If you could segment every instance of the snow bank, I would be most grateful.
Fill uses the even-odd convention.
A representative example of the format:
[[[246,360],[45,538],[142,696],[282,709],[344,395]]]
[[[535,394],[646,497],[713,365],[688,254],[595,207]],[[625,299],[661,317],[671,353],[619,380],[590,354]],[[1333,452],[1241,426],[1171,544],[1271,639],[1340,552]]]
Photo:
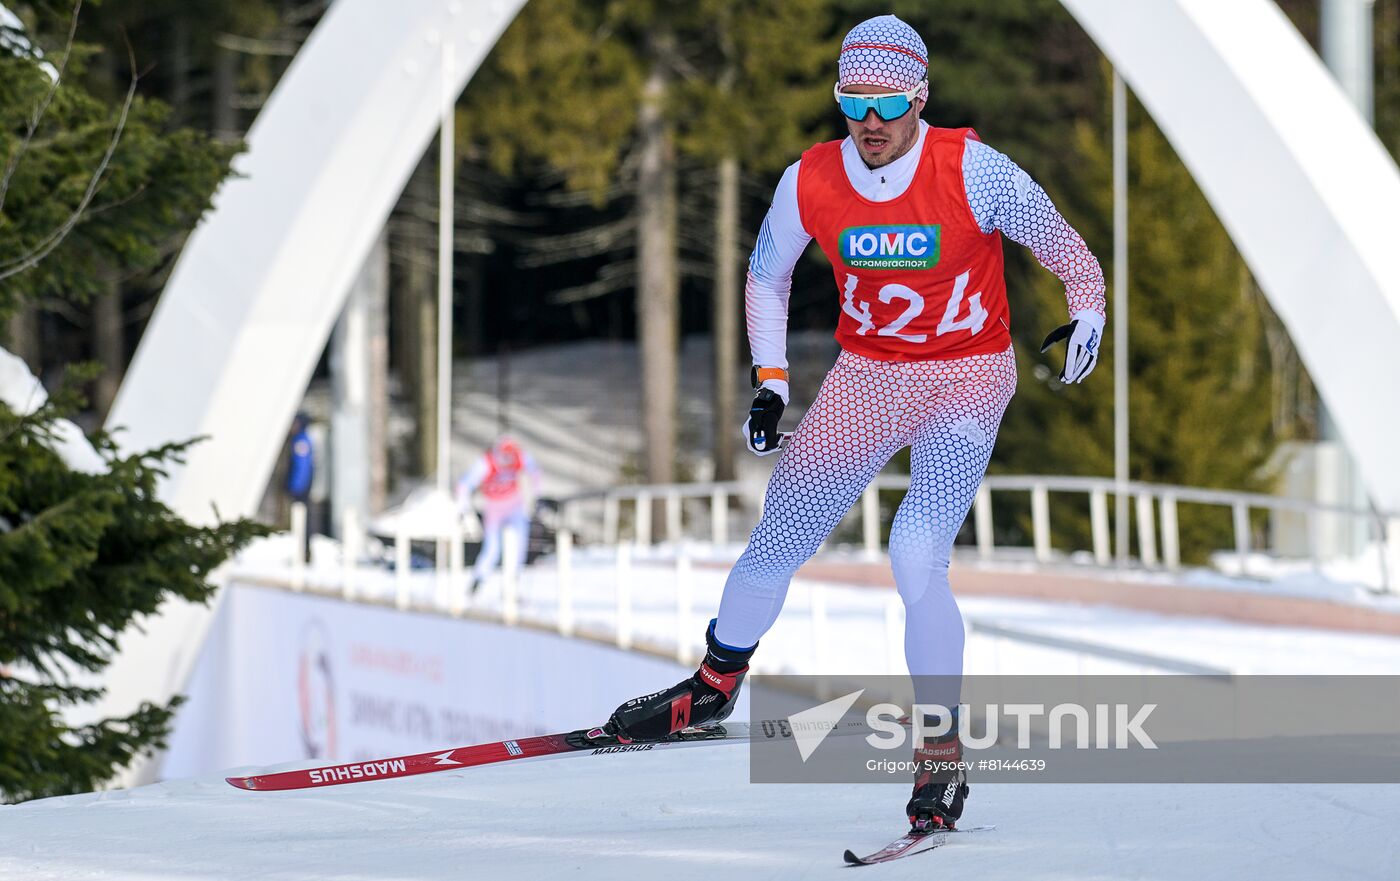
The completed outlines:
[[[44,405],[48,397],[41,383],[30,371],[22,358],[0,348],[0,400],[21,416],[31,414]],[[54,449],[72,470],[92,474],[106,472],[105,462],[88,441],[80,428],[69,420],[59,420],[54,424],[55,434]]]

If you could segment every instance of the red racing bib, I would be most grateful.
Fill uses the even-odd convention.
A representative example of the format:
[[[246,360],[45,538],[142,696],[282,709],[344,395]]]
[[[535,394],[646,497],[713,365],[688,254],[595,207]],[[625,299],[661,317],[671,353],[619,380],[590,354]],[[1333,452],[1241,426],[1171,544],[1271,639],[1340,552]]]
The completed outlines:
[[[835,336],[844,350],[887,361],[949,359],[1003,351],[1011,344],[1000,232],[983,234],[973,216],[965,191],[962,164],[966,137],[977,135],[970,129],[930,128],[927,132],[915,177],[904,194],[887,202],[873,202],[860,195],[849,182],[843,167],[839,140],[815,145],[802,155],[798,178],[798,207],[804,229],[813,236],[833,266],[842,311]]]
[[[481,485],[483,495],[492,500],[499,500],[514,495],[518,490],[519,477],[523,464],[518,454],[509,454],[500,457],[493,451],[487,454],[488,472]]]

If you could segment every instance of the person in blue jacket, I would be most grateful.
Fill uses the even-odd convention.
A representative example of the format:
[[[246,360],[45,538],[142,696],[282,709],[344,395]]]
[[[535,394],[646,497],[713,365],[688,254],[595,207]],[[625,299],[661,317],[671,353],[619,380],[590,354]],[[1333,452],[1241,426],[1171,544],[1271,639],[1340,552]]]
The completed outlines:
[[[310,420],[306,413],[300,411],[294,419],[290,447],[290,455],[287,475],[286,490],[293,502],[297,502],[310,507],[310,495],[314,477],[315,462],[314,449],[308,430]],[[310,526],[305,531],[305,542],[303,550],[307,560],[310,554]]]

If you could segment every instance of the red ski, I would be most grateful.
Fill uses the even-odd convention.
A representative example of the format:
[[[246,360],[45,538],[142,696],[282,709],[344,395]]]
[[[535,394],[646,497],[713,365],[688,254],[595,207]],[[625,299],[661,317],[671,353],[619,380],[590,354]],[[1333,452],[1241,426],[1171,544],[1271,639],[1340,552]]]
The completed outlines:
[[[720,742],[739,743],[748,741],[750,727],[749,723],[728,723],[703,729],[687,729],[662,741],[642,743],[625,742],[605,734],[601,728],[557,734],[543,735],[376,760],[228,778],[227,782],[237,788],[253,791],[273,791],[312,788],[373,780],[397,778],[519,760],[582,754],[594,755],[639,752]]]

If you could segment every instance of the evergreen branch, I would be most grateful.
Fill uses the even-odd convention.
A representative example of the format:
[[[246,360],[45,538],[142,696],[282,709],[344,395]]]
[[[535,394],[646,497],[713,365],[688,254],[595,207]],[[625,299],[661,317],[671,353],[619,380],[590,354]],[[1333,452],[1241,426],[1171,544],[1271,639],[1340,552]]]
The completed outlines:
[[[670,68],[686,80],[708,82],[711,75],[707,72],[703,72],[689,59],[676,53],[669,57]]]
[[[550,190],[542,192],[530,192],[525,195],[524,200],[528,205],[539,205],[551,208],[593,208],[597,198],[601,198],[604,204],[609,204],[620,198],[632,195],[633,189],[620,183],[614,183],[596,193],[584,190]]]
[[[713,279],[715,275],[714,265],[708,262],[681,259],[676,262],[680,274],[685,277]]]
[[[491,225],[506,224],[519,227],[540,225],[544,220],[543,216],[537,213],[528,213],[514,210],[488,201],[467,196],[459,199],[455,213],[457,222],[465,221]]]
[[[38,422],[41,417],[39,415],[49,402],[42,403],[37,407],[29,409],[36,396],[42,393],[42,386],[36,382],[32,388],[24,406],[28,412],[23,412],[12,410],[1,401],[0,406],[0,417],[7,411],[13,414],[13,424],[8,430],[0,434],[0,446],[12,436],[28,427],[31,420]],[[1,423],[9,422],[9,418],[0,418]]]
[[[79,11],[83,0],[75,0],[62,59],[52,80],[50,87],[42,100],[36,107],[31,117],[24,136],[9,158],[3,175],[0,179],[0,211],[3,209],[10,182],[21,158],[28,148],[41,121],[57,92],[71,55],[76,32]]]
[[[289,57],[294,56],[300,45],[293,41],[246,37],[232,34],[220,34],[214,38],[215,46],[245,55]]]
[[[283,13],[282,19],[286,25],[291,26],[308,23],[327,10],[329,0],[312,0],[290,9]]]
[[[43,300],[41,307],[45,312],[59,315],[79,329],[85,330],[90,327],[89,316],[67,301],[58,298],[50,297]]]
[[[548,296],[549,302],[554,305],[568,305],[596,298],[633,286],[637,280],[636,262],[631,260],[620,263],[610,264],[600,270],[596,280],[590,283],[560,290]]]
[[[0,282],[34,267],[57,248],[83,219],[119,144],[131,109],[134,103],[138,81],[133,50],[128,42],[128,51],[132,74],[129,86],[115,127],[104,156],[90,178],[85,193],[77,206],[67,220],[46,237],[30,252],[13,260],[0,264]]]
[[[125,196],[108,203],[92,207],[86,212],[89,218],[96,216],[110,210],[124,206],[136,200],[148,190],[148,184],[142,183]]]
[[[524,243],[525,254],[517,263],[523,268],[536,268],[599,255],[618,250],[630,243],[636,228],[635,216],[629,215],[618,220],[576,232],[552,236],[542,236]]]
[[[458,198],[453,220],[458,223],[465,221],[494,224],[505,224],[515,226],[536,226],[544,222],[545,216],[537,212],[522,212],[468,196]],[[409,195],[404,195],[395,211],[395,216],[437,226],[439,219],[436,201],[416,199]],[[437,240],[435,231],[432,240]]]
[[[17,433],[27,432],[29,437],[42,442],[52,441],[57,435],[53,424],[56,420],[70,417],[86,405],[86,400],[78,387],[92,380],[97,374],[97,365],[83,364],[73,364],[60,388],[33,407],[35,397],[44,394],[43,386],[36,381],[32,387],[22,410],[14,410],[7,404],[0,401],[0,426],[5,428],[0,434],[0,447]]]

